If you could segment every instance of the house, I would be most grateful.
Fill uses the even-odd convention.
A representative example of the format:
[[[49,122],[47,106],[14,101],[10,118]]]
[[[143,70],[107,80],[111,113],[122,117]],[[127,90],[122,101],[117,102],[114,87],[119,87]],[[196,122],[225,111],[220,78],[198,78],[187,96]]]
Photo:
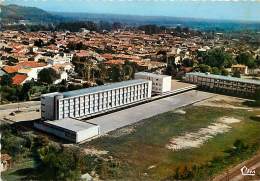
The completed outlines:
[[[240,74],[246,74],[244,75],[248,74],[248,67],[244,65],[238,64],[234,65],[232,65],[231,70],[232,73],[236,72],[240,72]]]
[[[25,82],[30,80],[28,76],[24,74],[17,74],[13,77],[12,78],[12,84],[15,85],[21,85],[25,83]]]
[[[23,61],[25,62],[21,62],[14,66],[5,66],[3,69],[3,71],[9,74],[16,74],[14,73],[24,74],[28,76],[27,80],[33,80],[31,79],[37,80],[38,78],[38,74],[41,70],[45,68],[49,67],[51,66],[44,63],[35,62],[29,61]]]
[[[56,80],[55,80],[53,84],[58,84],[62,82],[62,80],[68,80],[68,73],[65,71],[59,71],[60,78]]]

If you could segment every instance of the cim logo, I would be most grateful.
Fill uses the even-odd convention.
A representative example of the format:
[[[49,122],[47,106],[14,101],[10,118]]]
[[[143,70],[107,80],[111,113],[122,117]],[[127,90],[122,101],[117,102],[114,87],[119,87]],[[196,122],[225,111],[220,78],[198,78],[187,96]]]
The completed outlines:
[[[244,165],[241,169],[241,172],[243,176],[255,176],[256,172],[255,174],[255,170],[251,170],[245,166]]]

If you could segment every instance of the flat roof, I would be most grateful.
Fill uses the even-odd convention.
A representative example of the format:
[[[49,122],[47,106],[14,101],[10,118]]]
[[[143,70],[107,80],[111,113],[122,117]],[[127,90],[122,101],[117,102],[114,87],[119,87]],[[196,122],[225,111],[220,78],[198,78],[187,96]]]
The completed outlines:
[[[170,77],[172,76],[158,74],[146,72],[137,72],[139,73],[135,73],[135,75],[141,75],[153,77],[160,77],[161,78]]]
[[[81,95],[94,93],[99,92],[105,91],[106,90],[110,90],[118,88],[123,87],[134,85],[136,84],[149,82],[148,80],[140,79],[137,79],[133,80],[125,81],[114,83],[108,84],[100,86],[88,88],[76,90],[62,93],[60,94],[63,94],[64,98],[69,97],[77,96]]]
[[[91,123],[85,122],[84,122],[71,118],[63,118],[65,119],[50,121],[46,121],[44,122],[50,125],[54,125],[53,126],[65,129],[73,132],[77,132],[88,129],[92,127],[94,127],[99,126]]]
[[[191,75],[203,77],[217,79],[225,80],[230,81],[234,81],[244,83],[248,83],[258,85],[260,85],[260,81],[255,80],[247,79],[238,78],[229,76],[217,75],[204,73],[198,72],[191,72],[186,74],[187,75]]]

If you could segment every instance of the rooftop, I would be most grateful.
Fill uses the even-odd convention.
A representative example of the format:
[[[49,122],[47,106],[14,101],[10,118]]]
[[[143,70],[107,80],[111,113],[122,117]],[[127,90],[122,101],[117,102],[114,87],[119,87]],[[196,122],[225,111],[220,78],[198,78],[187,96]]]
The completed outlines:
[[[15,85],[19,85],[23,83],[27,78],[29,76],[22,74],[17,74],[13,77],[12,78],[12,83]]]
[[[139,73],[135,73],[135,75],[140,75],[154,77],[162,78],[166,77],[170,77],[171,76],[165,75],[157,74],[145,72],[137,72]]]
[[[93,93],[100,92],[107,90],[110,90],[122,87],[126,87],[132,85],[148,82],[149,81],[141,79],[137,79],[135,80],[123,81],[121,82],[113,83],[100,86],[94,87],[83,89],[76,90],[62,93],[65,98],[68,97],[78,96],[80,95],[89,94]]]
[[[88,129],[92,127],[94,127],[98,126],[92,123],[84,122],[71,118],[66,118],[64,119],[52,121],[45,121],[45,123],[65,129],[73,132],[77,132],[82,131]]]
[[[193,75],[197,76],[210,78],[217,79],[225,80],[230,81],[234,81],[244,83],[248,83],[258,85],[260,85],[260,81],[249,79],[238,78],[229,76],[217,75],[204,73],[198,72],[191,72],[186,74],[187,75]]]

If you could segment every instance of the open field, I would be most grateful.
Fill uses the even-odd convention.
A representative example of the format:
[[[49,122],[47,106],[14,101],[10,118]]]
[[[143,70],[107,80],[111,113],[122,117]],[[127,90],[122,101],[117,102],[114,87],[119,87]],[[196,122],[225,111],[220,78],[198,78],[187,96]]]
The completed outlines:
[[[168,97],[150,102],[119,111],[101,116],[91,119],[86,121],[99,125],[101,130],[101,134],[105,134],[111,131],[113,131],[119,128],[136,123],[140,121],[162,113],[170,111],[174,109],[192,104],[212,97],[217,95],[216,94],[199,91],[193,90],[186,92],[173,96]]]
[[[260,144],[260,122],[252,119],[252,116],[260,115],[260,110],[247,107],[242,105],[243,100],[222,96],[218,96],[218,103],[225,100],[231,104],[225,103],[224,107],[218,106],[213,106],[216,101],[215,97],[205,101],[205,106],[202,102],[200,105],[190,106],[178,111],[170,111],[144,120],[134,125],[123,128],[110,133],[109,135],[102,137],[84,145],[85,148],[94,148],[100,151],[108,151],[107,155],[109,155],[127,165],[121,173],[115,178],[127,178],[130,180],[163,180],[171,177],[174,173],[176,168],[183,165],[202,165],[207,163],[218,157],[222,157],[226,155],[225,150],[232,148],[235,141],[239,139],[249,145],[256,145]],[[187,134],[195,135],[181,141],[185,144],[191,140],[197,142],[203,137],[203,141],[195,146],[178,149],[171,149],[167,148],[173,139],[186,138]],[[209,175],[202,175],[196,180],[205,180],[209,179]],[[217,130],[214,134],[207,132],[209,128]],[[211,125],[222,124],[222,127],[212,127]],[[224,171],[225,167],[218,169],[218,172]],[[237,158],[234,164],[238,163],[242,161]],[[234,107],[241,107],[241,109],[233,108]]]

